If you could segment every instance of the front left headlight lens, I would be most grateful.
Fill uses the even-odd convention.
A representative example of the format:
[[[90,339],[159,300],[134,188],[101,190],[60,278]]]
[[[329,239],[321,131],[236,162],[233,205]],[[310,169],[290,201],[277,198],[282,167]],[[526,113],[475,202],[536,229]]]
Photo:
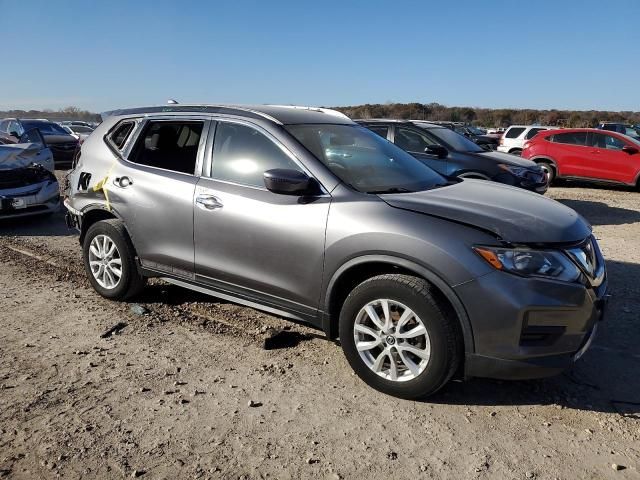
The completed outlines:
[[[520,167],[512,165],[504,164],[499,164],[498,167],[518,177],[523,177],[529,172],[531,170],[525,167]]]
[[[523,276],[541,277],[569,282],[576,282],[582,276],[579,268],[562,252],[550,250],[510,249],[494,247],[477,246],[472,248],[477,253],[495,269]]]

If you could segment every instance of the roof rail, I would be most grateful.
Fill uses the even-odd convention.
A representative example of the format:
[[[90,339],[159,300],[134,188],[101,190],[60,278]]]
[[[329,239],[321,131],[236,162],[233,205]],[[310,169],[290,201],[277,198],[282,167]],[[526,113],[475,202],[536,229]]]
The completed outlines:
[[[146,107],[139,107],[106,111],[100,114],[103,120],[111,116],[138,114],[159,113],[165,112],[168,113],[188,113],[192,112],[213,113],[221,113],[215,109],[221,109],[233,110],[250,113],[264,118],[280,125],[283,125],[279,120],[265,113],[246,106],[227,104],[198,104],[194,105],[184,104],[177,104],[173,105],[166,105]]]
[[[322,107],[314,107],[294,105],[285,105],[269,104],[265,106],[297,109],[310,111],[314,111],[337,117],[346,119],[351,120],[347,115],[334,109],[330,109]]]

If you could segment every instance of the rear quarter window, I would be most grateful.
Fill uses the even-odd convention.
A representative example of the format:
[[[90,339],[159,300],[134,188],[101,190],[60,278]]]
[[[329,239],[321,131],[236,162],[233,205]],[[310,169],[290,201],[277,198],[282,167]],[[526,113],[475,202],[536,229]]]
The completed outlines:
[[[512,128],[509,128],[505,134],[506,139],[507,138],[518,138],[525,130],[525,128],[521,127],[516,127]]]
[[[131,120],[126,120],[128,121],[123,121],[116,126],[108,136],[107,139],[111,145],[119,150],[122,150],[127,141],[131,134],[135,125],[135,122]]]

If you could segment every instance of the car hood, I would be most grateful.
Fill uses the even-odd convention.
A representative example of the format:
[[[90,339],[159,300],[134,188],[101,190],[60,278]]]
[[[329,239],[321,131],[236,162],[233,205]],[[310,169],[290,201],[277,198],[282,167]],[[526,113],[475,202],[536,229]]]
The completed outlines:
[[[422,192],[379,195],[381,199],[391,206],[437,217],[469,225],[492,233],[505,241],[525,244],[578,242],[586,238],[591,232],[591,226],[574,210],[556,201],[531,192],[501,184],[487,181],[466,179],[459,183]]]
[[[499,152],[493,151],[491,152],[479,152],[474,154],[487,159],[493,160],[497,163],[507,164],[510,165],[528,168],[532,168],[536,166],[535,162],[523,158],[515,155]]]
[[[54,163],[51,151],[47,148],[43,149],[40,144],[32,143],[23,143],[21,144],[0,145],[0,171],[12,170],[31,166],[33,164],[39,164],[48,170],[54,172]]]
[[[66,135],[59,134],[54,135],[44,135],[47,144],[57,144],[64,143],[77,142],[78,140],[74,137],[70,135],[64,134]]]

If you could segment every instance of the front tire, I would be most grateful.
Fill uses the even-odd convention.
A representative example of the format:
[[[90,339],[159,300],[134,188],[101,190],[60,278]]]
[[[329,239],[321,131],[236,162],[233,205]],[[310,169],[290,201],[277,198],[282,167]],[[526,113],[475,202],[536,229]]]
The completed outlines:
[[[463,355],[460,336],[455,324],[456,320],[449,315],[446,306],[435,293],[431,284],[420,278],[397,274],[386,274],[370,278],[356,287],[348,296],[343,305],[339,321],[339,335],[344,354],[356,374],[370,386],[384,393],[407,399],[423,398],[433,394],[446,384],[458,368]]]
[[[554,167],[548,162],[540,161],[542,162],[538,162],[538,164],[542,169],[545,173],[547,177],[547,184],[550,186],[553,182],[555,180],[555,176],[556,176]]]
[[[135,263],[135,251],[124,226],[120,220],[110,219],[97,222],[89,227],[83,241],[83,258],[86,272],[90,282],[95,290],[103,297],[116,300],[126,300],[136,295],[143,289],[146,282],[144,277],[140,275]]]

